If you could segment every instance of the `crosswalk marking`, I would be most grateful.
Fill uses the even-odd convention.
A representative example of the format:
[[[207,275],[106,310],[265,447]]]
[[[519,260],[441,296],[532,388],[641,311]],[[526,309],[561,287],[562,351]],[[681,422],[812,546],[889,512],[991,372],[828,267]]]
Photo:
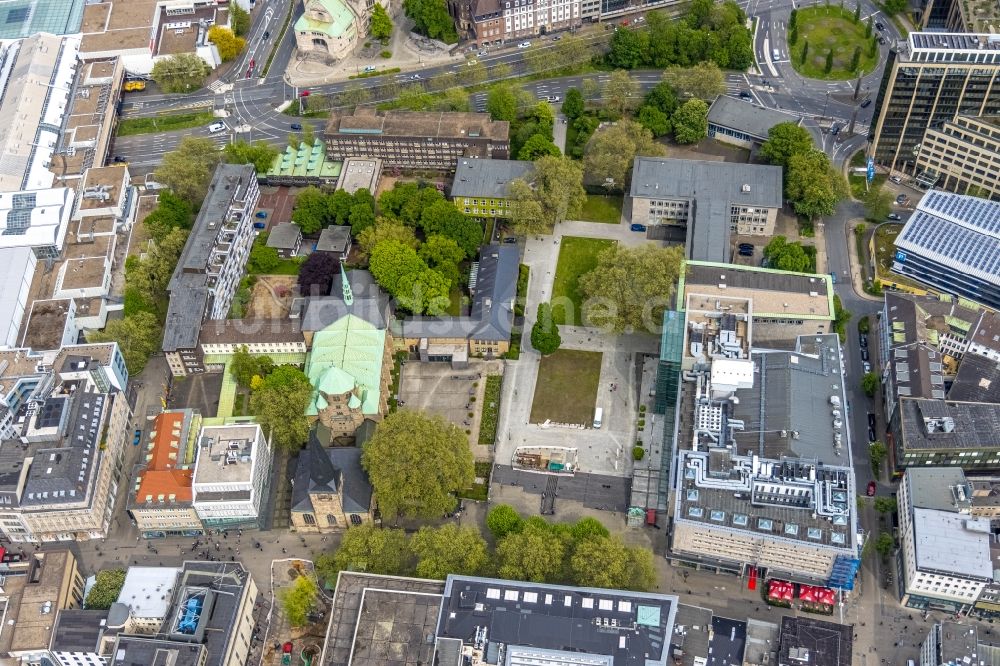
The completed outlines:
[[[226,85],[225,82],[219,79],[214,81],[207,86],[213,93],[219,93],[222,88]]]

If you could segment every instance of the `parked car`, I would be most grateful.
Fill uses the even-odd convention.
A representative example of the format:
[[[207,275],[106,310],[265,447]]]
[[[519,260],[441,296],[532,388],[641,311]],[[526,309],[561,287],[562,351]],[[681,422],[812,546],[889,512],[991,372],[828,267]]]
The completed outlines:
[[[142,436],[142,430],[137,428],[134,432],[133,442],[133,446],[139,446],[141,442]]]
[[[838,123],[835,123],[831,125],[829,133],[834,136],[838,135],[839,131],[840,131],[841,127]]]
[[[749,257],[754,255],[754,245],[747,243],[741,243],[738,247],[738,254],[741,256],[745,256]]]
[[[863,370],[866,374],[872,371],[872,367],[869,361],[863,361]]]
[[[301,124],[299,123],[293,123],[290,125],[290,129],[296,131],[301,131],[303,128]]]
[[[905,194],[899,194],[896,198],[896,200],[895,200],[897,204],[904,204],[908,199],[907,195]]]
[[[552,103],[556,103],[561,101],[561,97],[559,96],[555,96],[551,95],[545,97],[545,101],[548,102]]]
[[[524,41],[526,42],[522,42],[517,45],[518,48],[521,49],[529,48],[531,44],[530,41]]]
[[[127,163],[127,159],[123,156],[119,155],[115,155],[113,159],[113,162],[117,164],[122,164]]]
[[[866,492],[867,496],[871,497],[875,496],[877,489],[877,485],[875,481],[868,481]]]
[[[265,211],[261,210],[256,213],[255,216],[256,217],[260,219],[266,219],[268,215],[269,214]]]
[[[890,176],[890,181],[896,184],[900,184],[902,180],[901,177],[897,176]]]
[[[560,41],[562,38],[562,36],[560,35],[556,35],[552,37],[552,41]]]
[[[868,424],[870,428],[874,429],[876,425],[876,418],[875,414],[871,413],[868,413],[867,416],[868,420]]]
[[[832,284],[837,284],[837,277],[836,272],[831,272],[829,274],[831,278]]]
[[[208,131],[213,134],[225,131],[226,127],[225,123],[220,121],[212,123],[208,126]]]
[[[867,348],[863,347],[861,350],[861,357],[863,362],[868,362],[869,360],[869,353]]]
[[[750,243],[740,243],[737,247],[741,250],[745,250],[751,252],[755,249],[754,245]]]
[[[517,241],[516,237],[510,236],[512,237],[507,237],[503,239],[503,242],[507,244],[513,244],[517,243]]]
[[[866,108],[871,105],[872,101],[872,99],[870,98],[866,98],[860,105],[861,108]]]
[[[867,336],[865,334],[861,334],[859,337],[860,346],[863,348],[866,348],[868,344]]]
[[[878,37],[878,42],[882,45],[886,45],[887,41],[884,36],[880,35]]]
[[[410,79],[415,81],[417,80],[421,80],[421,78],[422,78],[420,74],[413,74],[410,78]]]
[[[480,57],[484,57],[488,55],[488,51],[484,49],[480,51],[476,54]]]
[[[254,224],[254,228],[260,230],[266,229],[266,225],[267,226],[265,222],[255,222]]]
[[[901,216],[899,214],[895,213],[892,213],[888,214],[887,219],[894,221],[898,221],[901,220]]]
[[[647,228],[645,225],[637,223],[632,223],[630,226],[630,230],[634,232],[646,232]]]
[[[371,73],[375,72],[377,68],[373,65],[368,65],[370,66],[365,66],[363,69],[363,73]]]

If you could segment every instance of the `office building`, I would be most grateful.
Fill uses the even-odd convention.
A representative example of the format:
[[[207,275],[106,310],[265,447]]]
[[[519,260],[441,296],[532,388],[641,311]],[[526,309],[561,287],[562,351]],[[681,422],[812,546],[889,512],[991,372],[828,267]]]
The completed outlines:
[[[678,286],[678,301],[682,304],[686,302],[688,294],[697,294],[709,298],[718,297],[746,299],[750,301],[751,313],[752,339],[762,345],[792,348],[800,335],[831,333],[835,316],[833,302],[834,291],[830,276],[730,264],[688,260],[682,265]]]
[[[782,205],[782,169],[775,166],[661,158],[637,157],[634,163],[631,186],[632,222],[657,227],[651,231],[654,238],[685,243],[686,257],[693,260],[727,263],[731,257],[730,237],[737,234],[743,236],[773,236],[777,214]]]
[[[678,401],[681,411],[675,426],[676,461],[674,523],[668,559],[743,575],[755,567],[763,576],[852,590],[857,560],[856,488],[851,461],[850,435],[844,417],[845,394],[840,346],[836,334],[800,336],[793,351],[751,351],[749,314],[733,297],[701,310],[697,294],[688,294],[682,367],[685,380]]]
[[[301,322],[296,319],[275,319],[254,318],[250,319],[225,319],[205,321],[200,333],[199,342],[206,371],[221,371],[226,360],[244,346],[250,354],[271,356],[277,363],[288,363],[300,365],[305,361],[306,346],[301,327]]]
[[[971,490],[961,468],[920,467],[906,469],[899,493],[899,533],[903,596],[901,601],[906,607],[924,610],[940,610],[951,613],[967,613],[993,578],[990,525],[989,519],[971,516]]]
[[[129,633],[148,634],[157,633],[172,609],[170,605],[172,594],[180,571],[179,567],[149,566],[131,566],[127,569],[124,583],[119,593],[117,602],[128,608],[130,620]]]
[[[493,121],[484,113],[388,111],[381,113],[359,107],[352,115],[333,115],[327,124],[326,139],[329,156],[337,161],[357,157],[381,159],[385,166],[403,169],[428,169],[444,171],[454,171],[458,158],[466,157],[492,159],[507,159],[509,155],[509,123],[505,121]]]
[[[272,451],[271,444],[258,424],[204,426],[198,436],[198,450],[192,485],[193,507],[206,529],[215,529],[258,525],[266,517],[262,511],[269,492]]]
[[[131,490],[128,495],[128,511],[140,532],[147,538],[171,536],[194,536],[202,533],[202,524],[193,504],[193,479],[197,448],[197,435],[200,430],[201,416],[195,412],[186,409],[165,411],[153,418],[149,431],[141,443],[147,450],[144,461],[138,464],[133,472]]]
[[[1000,115],[1000,37],[994,34],[977,33],[914,32],[890,52],[878,94],[869,139],[872,145],[869,152],[876,164],[892,172],[918,176],[916,165],[927,131],[941,128],[959,115],[976,117]]]
[[[925,187],[933,187],[961,194],[975,195],[996,200],[1000,197],[1000,181],[996,176],[1000,171],[1000,116],[980,116],[956,115],[953,120],[946,121],[939,126],[928,128],[918,149],[915,172],[919,183]]]
[[[378,186],[382,172],[382,161],[378,159],[356,158],[348,158],[343,164],[340,176],[337,181],[336,189],[345,191],[353,195],[363,188],[373,195],[378,191]]]
[[[254,237],[253,215],[259,196],[256,173],[252,165],[234,165],[222,164],[217,167],[207,195],[182,252],[168,287],[170,298],[164,330],[163,349],[174,377],[204,371],[198,342],[203,319],[217,320],[226,318],[234,296],[239,285]]]
[[[781,618],[778,657],[776,663],[780,666],[850,666],[853,662],[853,625],[845,625],[806,616],[791,617],[787,616]]]
[[[0,634],[0,651],[5,655],[22,659],[27,663],[39,663],[40,657],[45,657],[54,634],[55,619],[60,610],[80,607],[84,597],[84,580],[79,570],[76,558],[68,548],[34,553],[5,571],[3,586],[5,601],[4,611],[6,618],[4,629]]]
[[[934,624],[921,645],[919,661],[920,666],[955,666],[961,664],[996,664],[1000,659],[1000,647],[984,642],[980,636],[977,624],[949,620]]]
[[[801,120],[798,116],[767,108],[726,95],[719,95],[712,104],[708,113],[708,136],[722,142],[750,149],[757,148],[767,140],[770,129],[776,125],[786,123],[800,124]]]
[[[889,436],[895,450],[896,468],[928,465],[943,466],[956,466],[968,471],[1000,469],[1000,404],[990,403],[954,402],[941,399],[928,399],[901,397],[898,404],[899,419],[891,422]]]
[[[1000,308],[1000,203],[977,198],[932,190],[925,194],[895,240],[895,253],[891,271],[928,285],[932,289],[968,299],[994,309]]]
[[[472,297],[470,316],[412,317],[402,321],[403,344],[410,353],[417,354],[421,361],[448,362],[457,368],[466,366],[470,355],[491,358],[497,357],[509,351],[519,268],[519,254],[516,245],[482,245],[475,273],[468,284]]]
[[[505,218],[510,216],[509,186],[512,181],[520,179],[530,182],[533,171],[533,162],[526,161],[490,159],[459,159],[451,191],[451,197],[458,209],[468,215],[483,218]]]

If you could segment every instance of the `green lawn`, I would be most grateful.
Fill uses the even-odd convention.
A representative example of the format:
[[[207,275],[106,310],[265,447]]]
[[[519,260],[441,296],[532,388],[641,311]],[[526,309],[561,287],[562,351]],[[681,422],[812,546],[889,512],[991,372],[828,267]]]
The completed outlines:
[[[538,373],[529,422],[542,423],[547,420],[558,423],[591,424],[596,403],[603,353],[561,349],[541,359]]]
[[[620,221],[623,202],[623,196],[619,195],[592,195],[588,194],[580,216],[581,220],[586,221],[613,224],[618,224]]]
[[[553,316],[555,323],[559,325],[579,325],[581,321],[581,308],[584,296],[579,292],[579,277],[596,267],[599,252],[615,243],[610,240],[573,237],[563,237],[557,265],[552,294]]]
[[[449,305],[446,311],[446,314],[457,317],[461,315],[461,310],[463,291],[460,286],[454,286],[449,293]]]
[[[457,493],[460,498],[478,501],[487,501],[488,490],[492,466],[492,462],[475,462],[474,465],[476,481],[471,488],[461,491]]]
[[[876,68],[878,60],[877,49],[874,56],[870,55],[873,36],[866,37],[866,21],[855,22],[853,11],[837,6],[815,6],[797,10],[798,39],[790,49],[790,55],[793,66],[797,72],[810,78],[826,80],[845,80],[854,78],[857,73],[851,66],[856,47],[861,50],[857,69],[869,74]],[[825,72],[828,53],[833,50],[833,62],[831,72]],[[808,42],[808,52],[804,61],[802,55]]]
[[[478,439],[481,445],[492,446],[494,443],[498,421],[498,416],[500,404],[500,397],[502,382],[502,376],[492,374],[487,376],[480,420],[480,426]]]
[[[276,268],[267,271],[266,274],[271,275],[298,275],[301,265],[304,261],[304,257],[294,257],[286,259],[282,259]]]
[[[117,136],[126,136],[170,131],[191,128],[209,124],[216,120],[212,112],[201,111],[173,114],[167,114],[153,117],[131,118],[122,119],[119,123],[117,129]]]

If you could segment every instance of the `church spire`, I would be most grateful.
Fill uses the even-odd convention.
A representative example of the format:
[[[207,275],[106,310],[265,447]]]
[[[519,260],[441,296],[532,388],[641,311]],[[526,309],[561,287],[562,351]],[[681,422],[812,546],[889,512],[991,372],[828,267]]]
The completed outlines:
[[[342,290],[344,303],[349,306],[353,304],[353,294],[350,283],[345,270],[343,259],[340,263],[340,268],[342,280]]]

